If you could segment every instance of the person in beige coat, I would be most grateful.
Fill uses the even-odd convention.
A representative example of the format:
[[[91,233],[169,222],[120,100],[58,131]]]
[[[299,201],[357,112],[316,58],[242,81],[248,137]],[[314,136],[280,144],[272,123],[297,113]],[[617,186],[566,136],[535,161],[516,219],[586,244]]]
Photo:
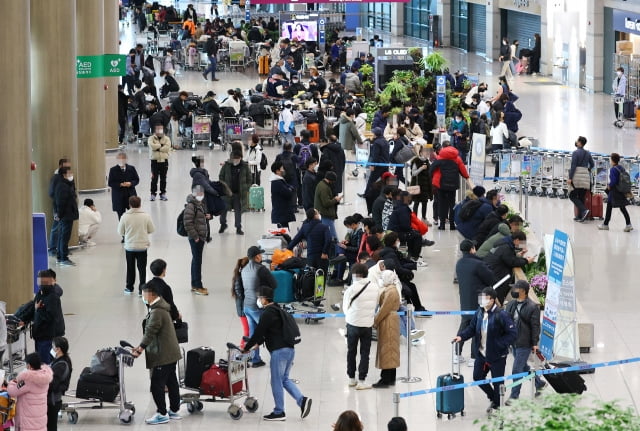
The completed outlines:
[[[138,295],[142,295],[141,287],[146,283],[147,250],[150,246],[149,235],[154,232],[155,228],[150,215],[141,209],[141,199],[137,196],[130,196],[129,201],[130,209],[125,212],[119,222],[117,230],[119,235],[124,236],[124,245],[126,256],[127,269],[125,294],[129,294],[133,293],[133,286],[135,282],[135,270],[137,265],[140,280]]]
[[[158,179],[160,179],[160,200],[167,201],[166,192],[166,181],[168,169],[168,164],[169,154],[171,150],[171,141],[164,133],[164,128],[158,125],[155,129],[154,134],[149,137],[148,141],[148,145],[150,153],[151,167],[151,191],[150,200],[155,201],[158,188]]]
[[[374,327],[377,331],[378,337],[376,363],[376,367],[381,369],[380,380],[371,386],[375,388],[385,388],[395,384],[396,376],[396,368],[400,366],[400,350],[399,346],[400,336],[400,323],[397,311],[400,306],[400,296],[395,284],[396,275],[393,271],[387,270],[382,271],[382,281],[383,287],[380,293],[379,300],[379,310],[374,319]]]

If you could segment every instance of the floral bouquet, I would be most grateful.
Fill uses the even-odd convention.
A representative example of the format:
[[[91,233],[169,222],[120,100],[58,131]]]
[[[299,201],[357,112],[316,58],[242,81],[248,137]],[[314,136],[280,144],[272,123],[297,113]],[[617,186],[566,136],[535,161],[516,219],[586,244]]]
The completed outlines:
[[[547,291],[548,279],[547,275],[543,273],[538,273],[531,278],[530,282],[530,286],[533,290],[538,298],[540,302],[541,306],[544,306]]]

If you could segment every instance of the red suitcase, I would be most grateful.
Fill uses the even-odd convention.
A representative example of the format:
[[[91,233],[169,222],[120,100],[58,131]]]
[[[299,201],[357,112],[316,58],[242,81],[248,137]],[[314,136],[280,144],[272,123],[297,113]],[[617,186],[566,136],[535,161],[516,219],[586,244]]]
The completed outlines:
[[[228,372],[228,369],[214,364],[207,370],[203,373],[200,388],[201,394],[210,395],[220,398],[229,398],[231,395]],[[243,390],[243,382],[240,381],[233,384],[233,393],[236,394]]]
[[[587,219],[592,220],[596,218],[602,219],[604,218],[603,203],[603,194],[593,194],[589,191],[586,191],[585,196],[585,204],[586,208],[590,211]],[[578,214],[578,211],[576,207],[574,207],[574,214],[577,218]]]

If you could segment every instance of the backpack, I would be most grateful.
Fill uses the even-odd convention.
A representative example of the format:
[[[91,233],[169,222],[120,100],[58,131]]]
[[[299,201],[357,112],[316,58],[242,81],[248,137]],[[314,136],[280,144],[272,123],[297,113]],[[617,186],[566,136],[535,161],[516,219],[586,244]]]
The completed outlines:
[[[297,344],[301,343],[301,337],[299,328],[296,322],[291,314],[283,310],[279,306],[274,305],[276,309],[277,309],[281,316],[283,327],[283,338],[285,342],[289,347],[293,348]]]
[[[307,267],[300,272],[294,274],[294,289],[295,299],[299,301],[311,300],[314,299],[315,293],[315,269]]]
[[[177,231],[178,235],[185,237],[189,236],[188,235],[184,223],[184,210],[185,212],[184,208],[179,214],[177,218]]]
[[[268,162],[266,155],[263,152],[261,155],[260,165],[260,169],[262,170],[264,170],[267,168]]]
[[[93,355],[91,359],[90,366],[91,373],[97,374],[105,376],[118,376],[118,368],[116,359],[116,355],[114,350],[109,348],[110,349],[103,349],[99,350]]]
[[[311,144],[301,144],[301,147],[298,156],[298,167],[302,169],[305,169],[306,164],[307,160],[311,157]]]
[[[629,173],[623,168],[618,165],[617,169],[619,173],[619,178],[618,182],[615,187],[617,191],[625,195],[631,192],[631,181]]]
[[[478,209],[482,206],[482,202],[477,199],[471,199],[463,203],[460,209],[459,216],[462,221],[466,221],[471,219]]]

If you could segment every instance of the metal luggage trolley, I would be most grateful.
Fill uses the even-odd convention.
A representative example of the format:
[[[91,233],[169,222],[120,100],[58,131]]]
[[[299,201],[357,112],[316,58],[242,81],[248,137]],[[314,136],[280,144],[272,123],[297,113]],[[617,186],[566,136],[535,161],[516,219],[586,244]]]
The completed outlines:
[[[233,117],[223,117],[221,130],[222,134],[222,151],[226,150],[226,146],[232,142],[232,141],[239,140],[247,144],[249,134],[255,130],[250,125],[250,119]]]
[[[635,205],[640,205],[639,191],[639,187],[640,165],[637,157],[630,156],[626,156],[622,158],[621,163],[625,170],[629,173],[631,181],[631,191],[632,197],[629,198],[629,202]]]
[[[66,413],[69,423],[74,424],[78,423],[78,410],[83,409],[119,409],[118,418],[122,424],[127,424],[131,423],[136,410],[135,405],[127,400],[124,381],[125,367],[132,367],[134,360],[132,353],[133,346],[129,343],[125,341],[120,341],[120,346],[113,348],[115,352],[118,364],[118,373],[119,395],[113,402],[105,402],[96,398],[85,399],[75,397],[75,391],[68,391],[65,397],[72,397],[82,401],[62,402],[61,412]]]
[[[594,169],[595,173],[594,176],[593,193],[604,193],[607,187],[609,178],[609,157],[606,155],[600,155],[592,154],[594,161],[595,166]]]
[[[191,148],[196,149],[198,143],[206,144],[210,149],[213,149],[213,144],[211,140],[211,127],[212,115],[194,115],[193,119],[192,128],[192,141]]]
[[[535,150],[531,150],[524,156],[523,169],[529,172],[528,184],[528,192],[531,196],[536,195],[541,188],[542,182],[542,152]]]
[[[8,381],[16,377],[18,370],[25,366],[25,360],[27,353],[27,339],[30,328],[30,323],[18,327],[19,319],[14,317],[11,313],[6,315],[7,323],[7,328],[6,353],[3,357],[3,361],[0,364],[0,369],[4,368],[7,372],[6,379]]]
[[[548,193],[549,197],[567,198],[565,193],[568,189],[567,182],[570,165],[570,157],[568,164],[566,154],[554,150],[553,165],[552,193]]]
[[[352,177],[357,178],[362,167],[365,180],[368,179],[369,173],[370,172],[367,163],[369,159],[370,149],[370,144],[371,144],[369,139],[365,139],[362,144],[357,144],[355,150],[355,159],[356,163],[355,168],[351,171]]]
[[[213,397],[206,399],[201,398],[200,388],[189,388],[184,386],[184,378],[186,367],[186,355],[183,354],[183,360],[178,362],[178,368],[181,387],[193,392],[181,394],[181,403],[187,405],[188,412],[202,411],[204,407],[203,401],[208,402],[214,402],[222,400],[228,400],[230,404],[227,410],[227,412],[232,419],[238,420],[242,417],[244,412],[241,405],[235,404],[238,399],[245,398],[243,405],[246,410],[251,413],[256,412],[259,407],[258,400],[252,396],[249,389],[248,374],[248,363],[251,353],[242,353],[241,349],[232,343],[227,343],[227,365],[230,394],[228,398]],[[243,382],[243,389],[238,392],[233,392],[233,385],[239,382]]]
[[[268,141],[271,146],[275,146],[276,136],[278,134],[277,123],[273,109],[269,105],[265,105],[266,111],[264,121],[264,126],[261,126],[254,122],[252,123],[254,128],[254,132],[260,139],[261,146],[263,143],[263,141]]]
[[[549,151],[543,151],[541,154],[541,171],[540,176],[539,187],[536,191],[536,194],[541,197],[553,194],[553,175],[554,157],[554,153]]]
[[[249,48],[244,41],[229,41],[229,61],[230,69],[237,69],[241,67],[244,71],[247,66],[247,60],[249,57]]]

